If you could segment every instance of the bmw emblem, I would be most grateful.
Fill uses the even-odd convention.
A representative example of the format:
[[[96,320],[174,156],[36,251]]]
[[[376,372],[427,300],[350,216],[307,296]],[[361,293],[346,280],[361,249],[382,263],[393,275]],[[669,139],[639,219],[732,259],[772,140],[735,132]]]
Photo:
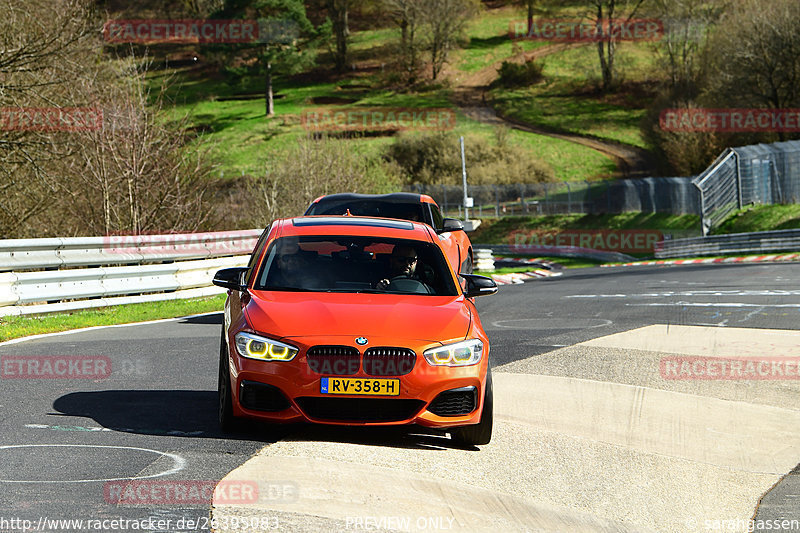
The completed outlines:
[[[367,344],[368,344],[368,339],[365,337],[360,337],[356,339],[355,340],[355,341],[358,345],[363,346]]]

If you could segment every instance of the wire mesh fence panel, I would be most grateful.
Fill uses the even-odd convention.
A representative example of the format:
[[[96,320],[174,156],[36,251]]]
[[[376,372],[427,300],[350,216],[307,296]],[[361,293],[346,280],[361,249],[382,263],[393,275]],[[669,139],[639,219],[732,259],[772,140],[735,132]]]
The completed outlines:
[[[733,211],[752,204],[784,204],[800,202],[800,140],[778,143],[753,145],[728,149],[704,172],[695,179],[694,183],[700,191],[704,235],[716,227]]]
[[[739,168],[741,184],[741,196],[743,205],[754,204],[784,204],[800,202],[800,142],[792,141],[767,145],[764,144],[734,148],[739,158]]]
[[[627,180],[539,183],[468,186],[468,195],[473,198],[473,207],[470,211],[470,216],[482,217],[487,216],[542,215],[561,214],[589,214],[635,212],[664,212],[678,214],[700,214],[699,194],[689,178],[645,178]],[[406,187],[407,191],[431,196],[440,206],[447,216],[463,216],[463,187],[455,185],[418,185]]]
[[[737,172],[737,154],[732,150],[728,149],[705,171],[692,181],[700,191],[701,201],[701,210],[703,230],[704,235],[723,220],[740,205]]]

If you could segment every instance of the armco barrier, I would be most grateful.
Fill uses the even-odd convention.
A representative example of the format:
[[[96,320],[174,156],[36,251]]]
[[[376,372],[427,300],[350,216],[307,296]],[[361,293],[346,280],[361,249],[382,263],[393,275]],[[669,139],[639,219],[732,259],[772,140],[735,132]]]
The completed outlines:
[[[0,316],[31,314],[72,310],[140,302],[207,296],[225,292],[211,284],[214,273],[221,268],[245,266],[262,230],[189,234],[6,240],[0,241]]]
[[[86,237],[0,240],[0,272],[54,268],[132,264],[211,258],[250,254],[263,229],[206,233],[126,236]]]
[[[249,255],[206,260],[177,262],[168,264],[62,270],[56,271],[0,273],[0,316],[49,312],[63,308],[78,309],[86,307],[95,307],[92,300],[79,299],[104,298],[133,294],[142,295],[160,293],[163,297],[171,292],[197,288],[209,288],[214,274],[219,269],[247,265]],[[63,300],[81,300],[69,302],[69,306],[54,306],[43,302],[59,302]],[[207,291],[203,294],[217,294],[225,291],[216,288],[211,292]],[[150,297],[145,301],[152,301],[159,298]],[[124,303],[135,301],[129,298]]]
[[[656,247],[655,255],[657,259],[713,255],[721,255],[745,253],[760,253],[794,251],[800,250],[800,229],[793,230],[781,230],[761,232],[733,234],[661,241]]]

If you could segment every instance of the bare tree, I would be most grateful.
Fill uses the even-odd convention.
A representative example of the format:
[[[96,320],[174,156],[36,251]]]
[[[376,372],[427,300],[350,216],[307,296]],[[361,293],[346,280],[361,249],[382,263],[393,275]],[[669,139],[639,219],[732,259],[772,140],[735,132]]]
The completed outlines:
[[[401,183],[394,168],[383,163],[379,157],[365,155],[353,149],[351,142],[326,138],[316,139],[305,137],[283,157],[273,159],[268,162],[264,175],[253,180],[249,185],[250,212],[258,213],[259,218],[252,220],[250,224],[263,224],[274,219],[302,213],[313,199],[319,196],[337,192],[382,193],[395,191]]]
[[[177,231],[195,231],[208,222],[211,212],[208,203],[212,166],[208,161],[203,145],[192,147],[186,134],[187,120],[169,123],[163,112],[163,90],[152,96],[145,86],[147,61],[137,65],[133,58],[124,62],[129,66],[117,74],[122,83],[97,85],[87,82],[77,90],[95,94],[105,110],[103,128],[81,132],[76,136],[73,156],[69,158],[63,171],[63,179],[58,182],[59,192],[67,199],[64,203],[65,221],[74,232],[101,234],[121,232],[134,234]]]
[[[452,50],[470,18],[476,14],[480,5],[474,0],[427,0],[423,5],[421,13],[427,39],[427,49],[430,55],[432,79],[436,80],[447,60],[448,54]]]
[[[422,8],[427,0],[381,0],[384,11],[400,29],[401,34],[400,49],[401,63],[402,67],[408,75],[408,81],[413,84],[415,80],[415,74],[419,67],[420,46],[418,36]]]
[[[700,53],[707,40],[712,27],[729,7],[729,1],[705,2],[700,4],[694,0],[653,0],[655,12],[663,22],[665,30],[663,38],[656,44],[656,50],[669,75],[669,88],[674,95],[686,98],[694,98],[699,88],[698,84],[701,71]]]
[[[602,32],[602,38],[598,40],[597,46],[602,78],[602,84],[603,90],[610,90],[615,82],[615,63],[618,37],[613,31],[609,31],[613,24],[632,20],[642,5],[646,0],[588,0],[593,11],[592,15],[598,32]]]
[[[82,77],[90,77],[95,69],[98,46],[92,42],[92,14],[88,0],[62,0],[56,10],[50,0],[0,0],[0,108],[6,113],[33,107],[60,108],[91,104],[84,99],[70,99],[65,90]],[[3,121],[0,130],[0,236],[26,236],[41,228],[32,224],[35,217],[51,209],[57,200],[54,170],[69,152],[68,134],[24,129]]]
[[[800,33],[796,30],[800,25],[800,4],[795,0],[772,0],[767,3],[750,0],[741,0],[723,18],[705,50],[707,89],[703,98],[716,106],[763,107],[777,109],[800,107]],[[784,139],[785,135],[781,133],[779,138]]]

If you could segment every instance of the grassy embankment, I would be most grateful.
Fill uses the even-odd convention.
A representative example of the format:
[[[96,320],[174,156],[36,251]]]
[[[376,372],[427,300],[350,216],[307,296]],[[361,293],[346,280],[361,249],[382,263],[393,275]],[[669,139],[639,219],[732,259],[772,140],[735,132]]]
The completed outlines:
[[[318,69],[286,79],[276,78],[275,117],[266,118],[263,96],[263,79],[256,77],[233,79],[209,67],[178,68],[153,74],[154,85],[164,76],[172,76],[171,98],[175,104],[173,111],[176,117],[190,114],[192,127],[216,146],[212,151],[224,176],[261,173],[267,160],[276,157],[307,132],[300,123],[304,112],[318,108],[408,107],[415,108],[452,107],[449,97],[454,87],[446,81],[421,92],[399,92],[387,87],[381,67],[387,55],[386,50],[398,36],[392,28],[354,32],[351,50],[357,69],[340,77]],[[516,9],[504,8],[486,12],[469,26],[465,47],[453,53],[447,73],[456,78],[489,67],[513,54],[515,50],[530,50],[548,44],[543,42],[525,42],[515,45],[508,37],[509,22],[520,19]],[[556,178],[565,181],[601,179],[612,175],[616,168],[612,160],[590,148],[550,137],[513,131],[509,134],[512,142],[535,153],[537,157],[552,168]],[[475,134],[495,143],[494,128],[458,113],[455,133],[461,135]],[[356,138],[350,141],[361,150],[378,151],[393,141],[391,136]],[[574,75],[565,71],[564,76]]]

